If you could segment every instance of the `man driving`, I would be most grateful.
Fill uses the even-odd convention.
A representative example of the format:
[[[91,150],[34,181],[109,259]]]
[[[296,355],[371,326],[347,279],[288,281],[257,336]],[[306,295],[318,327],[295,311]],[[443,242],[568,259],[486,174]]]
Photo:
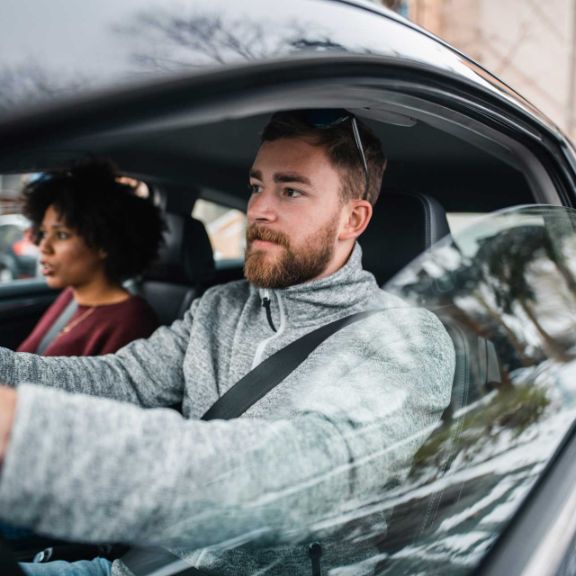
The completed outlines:
[[[413,455],[450,400],[455,351],[438,318],[381,290],[373,276],[362,268],[358,239],[368,224],[379,193],[385,162],[380,143],[367,127],[345,110],[279,112],[269,121],[250,172],[245,280],[216,286],[195,301],[183,319],[110,355],[97,358],[47,358],[0,348],[0,429],[0,518],[40,533],[76,541],[111,542],[161,546],[205,574],[313,574],[363,558],[362,545],[334,537],[338,519],[375,500],[386,484],[403,479]],[[371,313],[333,333],[272,389],[237,418],[202,421],[201,416],[238,381],[287,346],[320,327],[361,312]],[[26,564],[27,574],[134,574],[129,562],[100,559],[78,563]],[[179,403],[183,414],[165,408]],[[311,554],[312,539],[322,555]]]

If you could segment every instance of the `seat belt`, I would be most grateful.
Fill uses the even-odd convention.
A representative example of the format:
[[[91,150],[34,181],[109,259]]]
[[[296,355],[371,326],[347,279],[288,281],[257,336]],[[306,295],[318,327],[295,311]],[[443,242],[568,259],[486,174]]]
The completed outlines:
[[[226,420],[236,418],[241,415],[282,381],[300,365],[320,344],[337,331],[353,323],[363,319],[382,310],[372,310],[353,314],[323,326],[305,335],[273,354],[253,369],[222,395],[202,417],[202,420],[222,419]]]
[[[76,300],[73,297],[67,306],[61,313],[43,337],[36,349],[35,353],[40,355],[44,352],[70,320],[76,311],[78,307]]]
[[[350,315],[323,326],[303,336],[270,356],[238,381],[207,410],[201,419],[206,421],[218,419],[227,420],[239,417],[254,404],[280,383],[300,365],[323,342],[338,330],[368,317],[382,310],[376,309]],[[174,573],[168,566],[175,562],[175,570],[181,569],[184,561],[164,548],[152,547],[133,547],[120,559],[134,576],[145,576],[149,575],[168,576]],[[187,576],[202,576],[203,572],[190,566],[183,574]],[[150,569],[155,570],[151,574]]]

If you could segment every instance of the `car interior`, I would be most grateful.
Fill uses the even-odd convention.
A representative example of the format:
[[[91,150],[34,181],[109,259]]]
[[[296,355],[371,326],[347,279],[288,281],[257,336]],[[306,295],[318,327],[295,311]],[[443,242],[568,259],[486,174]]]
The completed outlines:
[[[111,159],[123,174],[146,183],[156,202],[164,209],[169,227],[161,257],[143,277],[132,280],[130,288],[142,294],[153,306],[163,324],[170,324],[188,309],[191,302],[211,286],[242,278],[242,259],[217,259],[204,223],[191,216],[197,200],[206,200],[243,212],[248,197],[247,174],[257,148],[259,135],[279,96],[262,104],[262,95],[234,108],[231,103],[198,112],[182,108],[165,115],[141,115],[142,119],[118,122],[123,106],[101,125],[102,110],[94,113],[79,126],[78,119],[85,110],[81,104],[71,112],[64,131],[50,134],[43,116],[24,124],[22,137],[8,153],[5,147],[0,154],[0,174],[38,172],[65,165],[90,154]],[[435,104],[407,96],[399,100],[395,94],[385,105],[360,105],[357,100],[340,98],[337,106],[349,108],[372,127],[383,143],[388,160],[381,196],[369,228],[361,239],[365,267],[373,272],[381,285],[436,242],[451,233],[450,217],[457,214],[480,215],[509,206],[539,202],[559,203],[556,187],[534,152],[487,125]],[[1,345],[13,347],[23,338],[55,296],[35,280],[0,286]],[[458,350],[457,381],[464,382],[473,372],[476,390],[488,391],[499,378],[498,360],[490,343],[478,337],[471,338],[453,326],[448,328]],[[445,419],[466,404],[467,385],[454,388],[453,401]],[[300,100],[297,107],[313,107],[332,102],[325,96]],[[441,495],[433,494],[427,505],[437,507]],[[405,544],[405,531],[394,540],[398,546]],[[32,547],[21,549],[21,558],[28,558]],[[28,140],[39,133],[35,147],[28,147]],[[46,541],[36,542],[32,548],[35,553]],[[425,530],[432,531],[436,525],[433,521]],[[414,519],[409,510],[403,516]],[[474,370],[468,366],[473,357]]]
[[[156,309],[163,323],[171,323],[205,287],[242,277],[242,259],[231,260],[214,259],[201,224],[190,216],[198,199],[204,199],[243,211],[248,198],[247,173],[258,146],[258,137],[270,114],[261,114],[188,126],[174,127],[171,120],[160,121],[149,128],[129,128],[108,134],[97,134],[74,142],[75,156],[88,153],[112,158],[127,174],[147,182],[168,214],[170,231],[162,258],[139,282],[139,288]],[[370,226],[361,241],[366,267],[373,272],[382,285],[426,248],[450,231],[446,217],[437,217],[439,212],[483,214],[511,205],[530,203],[545,196],[547,187],[539,182],[535,171],[521,170],[522,155],[515,159],[505,148],[506,142],[496,142],[487,134],[480,136],[475,132],[471,141],[458,137],[457,130],[440,130],[431,123],[386,110],[359,109],[353,111],[371,126],[383,142],[388,161],[380,199]],[[164,298],[164,290],[174,290],[174,298]],[[420,200],[428,207],[419,216]]]
[[[244,210],[248,196],[247,173],[258,146],[258,136],[271,114],[267,113],[240,117],[198,122],[186,119],[176,126],[172,117],[111,130],[102,129],[77,137],[63,135],[40,144],[37,149],[13,147],[9,153],[0,156],[0,173],[40,172],[55,167],[63,166],[88,155],[104,156],[115,162],[123,173],[145,182],[169,217],[169,229],[162,258],[139,283],[139,288],[156,309],[163,323],[169,323],[176,318],[193,296],[210,285],[242,277],[242,261],[216,260],[212,263],[209,246],[199,223],[189,223],[197,199],[205,199],[233,209]],[[382,141],[388,160],[388,166],[384,177],[380,205],[399,194],[417,194],[432,198],[449,214],[482,214],[508,206],[539,201],[558,202],[536,169],[523,170],[521,164],[526,160],[521,153],[512,159],[503,135],[498,142],[488,133],[479,136],[476,131],[467,134],[468,140],[455,135],[452,124],[444,122],[442,131],[431,123],[391,111],[360,108],[352,110],[373,128]],[[382,284],[418,253],[406,246],[406,253],[397,249],[402,244],[391,234],[387,238],[385,230],[391,224],[385,217],[385,208],[380,208],[362,242],[367,255],[378,269],[378,279]],[[0,344],[13,347],[32,326],[39,313],[54,298],[44,293],[33,306],[29,306],[20,326],[17,319]],[[9,284],[0,288],[0,307],[14,295]],[[20,283],[18,295],[34,294],[34,288]],[[163,298],[163,289],[180,293],[178,298]],[[9,309],[3,318],[10,323],[12,313]],[[388,255],[376,264],[379,253]],[[386,251],[386,245],[393,245],[395,250]]]

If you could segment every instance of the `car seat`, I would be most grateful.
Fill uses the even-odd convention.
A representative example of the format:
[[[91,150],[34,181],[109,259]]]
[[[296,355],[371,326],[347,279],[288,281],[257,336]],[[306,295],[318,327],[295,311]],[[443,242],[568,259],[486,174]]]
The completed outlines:
[[[169,233],[158,259],[136,283],[135,291],[144,297],[155,310],[161,323],[168,324],[181,317],[190,306],[192,300],[198,297],[213,280],[215,269],[212,246],[203,223],[189,216],[181,214],[167,214],[166,217]]]
[[[363,253],[363,267],[373,273],[381,286],[416,257],[442,238],[451,233],[444,209],[434,198],[423,194],[390,192],[383,190],[379,199],[374,207],[372,219],[368,227],[359,240]]]

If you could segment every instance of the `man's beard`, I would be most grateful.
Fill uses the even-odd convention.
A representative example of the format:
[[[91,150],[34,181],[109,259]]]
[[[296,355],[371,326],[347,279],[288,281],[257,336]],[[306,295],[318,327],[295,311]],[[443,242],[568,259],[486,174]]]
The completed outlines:
[[[287,287],[309,281],[321,275],[326,269],[334,254],[338,222],[335,218],[325,226],[301,242],[302,248],[295,250],[290,244],[289,238],[283,233],[254,224],[246,230],[247,248],[244,266],[244,273],[247,280],[258,287],[275,289]],[[257,239],[273,242],[279,245],[281,249],[278,254],[272,254],[253,248],[252,242]]]

